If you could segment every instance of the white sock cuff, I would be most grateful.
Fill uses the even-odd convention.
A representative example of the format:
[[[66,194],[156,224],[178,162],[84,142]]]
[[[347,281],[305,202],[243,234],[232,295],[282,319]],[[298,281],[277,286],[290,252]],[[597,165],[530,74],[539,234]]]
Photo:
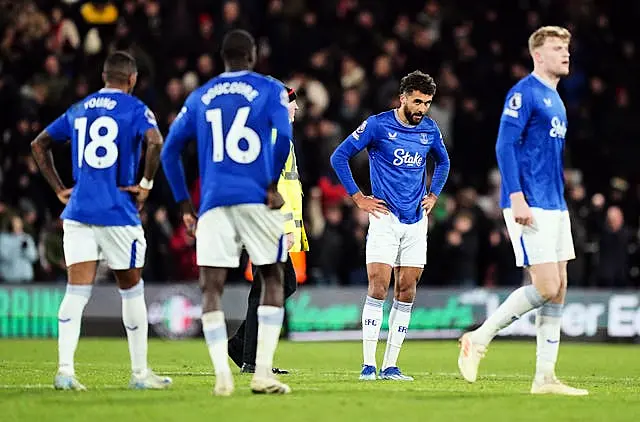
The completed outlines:
[[[537,289],[534,285],[531,284],[523,287],[522,288],[524,292],[525,296],[531,305],[535,308],[542,306],[546,301],[540,294]]]
[[[129,289],[124,290],[119,288],[119,292],[123,300],[124,299],[132,299],[139,296],[144,295],[144,281],[141,279],[137,284]]]
[[[220,310],[221,311],[214,311],[202,314],[201,319],[204,327],[213,326],[223,325],[225,321],[224,312]]]
[[[365,302],[365,306],[369,306],[373,308],[378,308],[382,309],[384,304],[384,300],[382,299],[376,299],[372,297],[368,296],[367,295]]]
[[[257,310],[258,319],[258,323],[261,324],[276,326],[281,326],[283,322],[284,316],[284,308],[280,307],[273,306],[267,305],[260,305]]]
[[[542,306],[540,308],[540,315],[543,316],[561,318],[563,311],[563,304],[547,302]]]
[[[203,314],[201,318],[203,326],[203,333],[207,344],[211,344],[227,340],[226,326],[225,322],[224,311],[214,311]]]
[[[411,312],[413,303],[397,301],[398,300],[394,299],[393,304],[393,308],[397,309],[398,311],[403,312],[409,313]]]
[[[87,285],[78,285],[66,284],[66,294],[70,295],[74,295],[84,297],[88,300],[91,296],[93,286],[91,284]]]

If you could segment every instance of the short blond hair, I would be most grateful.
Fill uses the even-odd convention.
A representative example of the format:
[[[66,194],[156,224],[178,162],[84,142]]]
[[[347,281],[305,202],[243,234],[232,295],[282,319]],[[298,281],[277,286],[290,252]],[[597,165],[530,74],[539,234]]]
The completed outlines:
[[[540,47],[544,44],[547,39],[552,38],[557,38],[568,43],[570,42],[571,37],[571,33],[565,28],[557,26],[545,26],[541,27],[531,34],[528,41],[528,45],[530,53],[533,53],[533,50]]]

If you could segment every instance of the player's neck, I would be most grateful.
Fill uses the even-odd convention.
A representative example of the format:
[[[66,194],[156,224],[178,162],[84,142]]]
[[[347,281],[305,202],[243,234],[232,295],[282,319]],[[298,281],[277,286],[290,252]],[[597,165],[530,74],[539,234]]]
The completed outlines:
[[[118,84],[109,83],[105,83],[104,89],[114,90],[118,90],[123,92],[126,93],[128,92],[128,87]]]
[[[403,124],[407,126],[415,126],[415,125],[409,122],[404,113],[402,113],[400,108],[396,108],[395,110],[394,108],[394,113],[397,119]]]
[[[232,72],[249,71],[251,67],[246,61],[231,61],[233,62],[229,62],[225,63],[225,72]]]
[[[547,72],[544,72],[538,69],[534,69],[533,74],[539,79],[549,86],[554,89],[557,89],[557,86],[560,80],[560,77],[551,74]]]

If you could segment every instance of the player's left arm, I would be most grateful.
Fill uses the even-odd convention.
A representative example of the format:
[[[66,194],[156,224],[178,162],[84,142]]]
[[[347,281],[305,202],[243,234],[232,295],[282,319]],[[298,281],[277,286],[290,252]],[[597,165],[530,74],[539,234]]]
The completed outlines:
[[[183,221],[187,227],[189,233],[194,234],[196,219],[196,214],[191,201],[187,185],[186,178],[182,161],[182,153],[188,141],[196,136],[195,124],[192,113],[195,109],[194,103],[196,100],[193,93],[187,99],[179,114],[170,126],[169,132],[162,148],[160,159],[164,172],[173,194],[175,200],[179,205],[183,217]]]
[[[450,159],[440,131],[438,129],[438,140],[431,149],[430,153],[435,162],[435,167],[428,193],[423,199],[422,204],[428,215],[430,213],[442,191],[447,181],[450,169]]]
[[[137,186],[129,186],[120,189],[130,192],[135,197],[138,209],[141,210],[149,195],[150,191],[153,187],[155,176],[160,164],[160,155],[162,148],[163,138],[158,128],[154,113],[144,105],[142,116],[137,123],[137,131],[139,135],[141,134],[147,146],[145,157],[145,167],[142,179]]]
[[[145,133],[144,138],[147,145],[147,149],[145,157],[145,164],[143,180],[153,181],[158,169],[160,165],[160,159],[163,143],[163,138],[158,128],[151,128]]]
[[[31,143],[31,148],[33,157],[45,179],[54,191],[63,204],[67,204],[71,195],[72,189],[66,188],[59,175],[56,169],[51,149],[54,143],[62,143],[71,138],[71,130],[66,113],[58,118],[40,133]]]
[[[275,128],[275,141],[273,147],[273,171],[271,183],[268,190],[267,197],[267,205],[273,209],[280,209],[284,204],[284,200],[277,190],[277,184],[285,165],[291,150],[292,127],[289,120],[288,109],[288,96],[286,90],[278,83],[275,87],[271,102],[271,114],[270,118],[273,130]]]

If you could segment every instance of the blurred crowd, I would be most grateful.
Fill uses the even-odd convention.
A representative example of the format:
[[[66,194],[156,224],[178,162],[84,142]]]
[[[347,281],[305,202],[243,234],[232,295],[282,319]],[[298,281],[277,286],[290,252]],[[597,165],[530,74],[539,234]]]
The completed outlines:
[[[520,284],[523,275],[514,265],[513,253],[497,203],[500,178],[495,169],[494,145],[504,97],[510,86],[530,71],[527,36],[540,25],[565,25],[573,32],[571,74],[559,87],[569,113],[566,182],[577,256],[568,269],[572,286],[603,287],[638,287],[640,279],[638,243],[640,187],[636,162],[640,151],[640,126],[633,120],[638,113],[640,59],[634,25],[640,17],[640,2],[609,0],[487,0],[479,2],[460,0],[406,0],[398,2],[368,0],[92,0],[0,1],[0,280],[11,282],[65,280],[60,213],[62,207],[39,174],[28,145],[38,132],[68,107],[101,86],[101,63],[110,50],[128,49],[138,60],[139,76],[135,94],[154,110],[164,134],[191,90],[223,70],[218,52],[223,33],[233,28],[249,29],[260,44],[257,71],[275,76],[297,89],[300,108],[293,130],[305,197],[305,220],[311,247],[307,262],[308,284],[365,285],[364,253],[368,216],[353,207],[329,166],[329,156],[337,145],[369,115],[396,106],[399,78],[416,68],[434,75],[439,87],[430,114],[441,127],[453,164],[450,178],[431,218],[428,262],[421,286],[500,286]],[[149,283],[196,279],[194,243],[186,234],[161,173],[143,215],[149,247],[144,277]],[[367,156],[363,152],[351,162],[355,177],[365,192],[369,189]],[[63,179],[71,185],[69,148],[60,148],[53,153]],[[183,156],[194,196],[199,197],[194,147]],[[230,278],[241,281],[243,271],[236,271]]]

